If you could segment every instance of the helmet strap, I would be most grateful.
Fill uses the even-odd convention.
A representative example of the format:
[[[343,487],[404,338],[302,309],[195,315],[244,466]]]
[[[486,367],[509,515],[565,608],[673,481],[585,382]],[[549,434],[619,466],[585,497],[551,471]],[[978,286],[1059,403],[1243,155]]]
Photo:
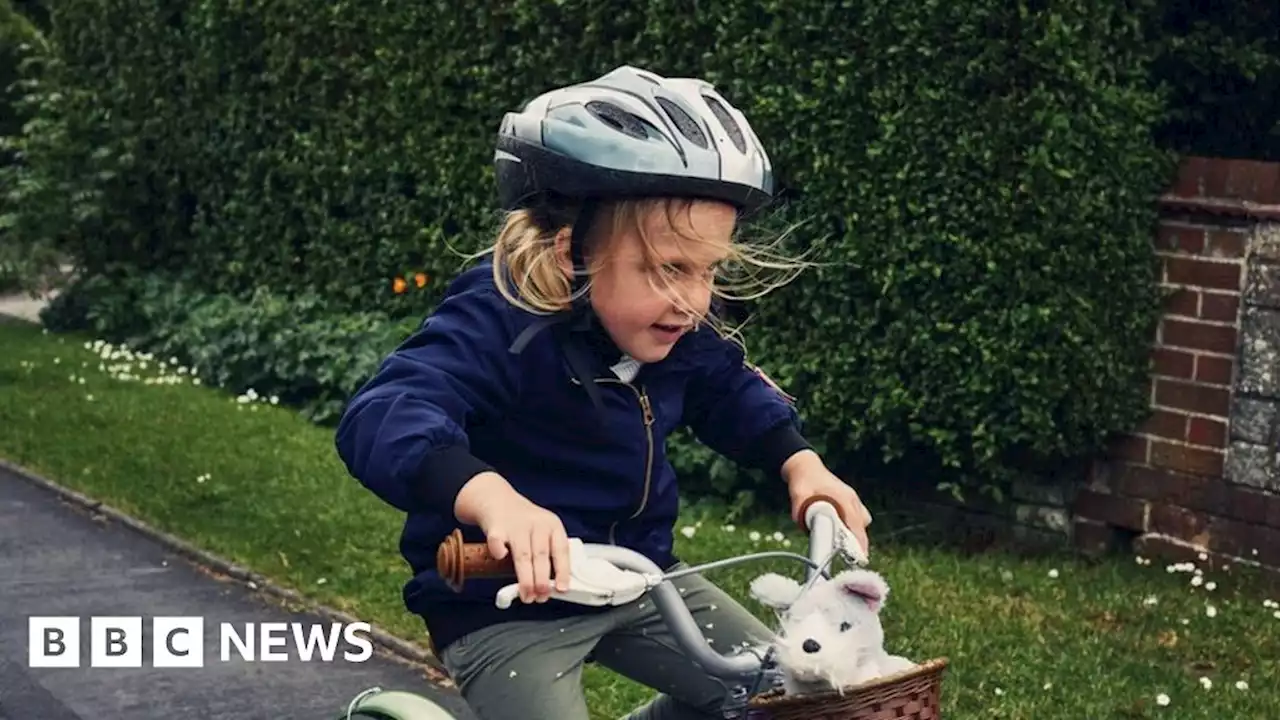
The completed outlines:
[[[598,208],[598,201],[594,198],[588,198],[583,201],[580,212],[574,223],[570,241],[570,256],[573,266],[573,273],[571,283],[571,293],[576,294],[580,292],[588,281],[588,270],[585,255],[586,240]],[[584,294],[574,300],[574,310],[581,310],[590,307],[589,298]]]
[[[599,391],[595,386],[594,359],[611,364],[616,362],[622,353],[609,337],[596,316],[587,294],[575,298],[570,310],[532,322],[516,339],[509,348],[509,352],[519,354],[537,333],[552,326],[564,350],[571,373],[575,376],[597,408],[603,407]],[[587,235],[598,208],[598,200],[590,198],[584,200],[579,214],[574,223],[570,241],[570,255],[572,262],[571,292],[577,295],[585,286],[588,279],[585,248]]]

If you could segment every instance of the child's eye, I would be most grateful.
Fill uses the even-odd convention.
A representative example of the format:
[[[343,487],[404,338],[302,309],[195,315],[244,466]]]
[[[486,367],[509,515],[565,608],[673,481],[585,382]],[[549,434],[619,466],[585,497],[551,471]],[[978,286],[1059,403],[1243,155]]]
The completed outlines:
[[[840,632],[846,632],[851,629],[851,624],[848,622],[842,622],[839,628]]]

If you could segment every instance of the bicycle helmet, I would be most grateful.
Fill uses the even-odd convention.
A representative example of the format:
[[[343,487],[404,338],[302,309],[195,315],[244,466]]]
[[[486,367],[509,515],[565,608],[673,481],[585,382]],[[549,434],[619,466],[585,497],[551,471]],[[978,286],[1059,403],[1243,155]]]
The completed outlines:
[[[744,115],[724,99],[709,82],[694,78],[667,78],[625,64],[594,80],[545,92],[526,104],[522,110],[505,114],[499,129],[494,159],[500,203],[504,210],[520,209],[545,194],[584,199],[671,195],[714,199],[731,203],[745,214],[759,209],[772,199],[774,183],[771,161]]]
[[[571,286],[575,296],[568,311],[533,322],[514,340],[508,351],[519,354],[543,328],[561,326],[567,363],[597,409],[603,405],[592,377],[590,355],[597,355],[611,365],[622,354],[600,325],[583,290],[587,275],[584,253],[585,236],[601,200],[661,196],[695,197],[725,201],[745,215],[760,209],[773,198],[774,182],[771,162],[745,117],[703,79],[667,78],[624,64],[597,79],[548,91],[531,100],[519,111],[505,114],[500,126],[494,156],[499,201],[504,211],[529,207],[550,196],[583,201],[568,244],[574,271]]]

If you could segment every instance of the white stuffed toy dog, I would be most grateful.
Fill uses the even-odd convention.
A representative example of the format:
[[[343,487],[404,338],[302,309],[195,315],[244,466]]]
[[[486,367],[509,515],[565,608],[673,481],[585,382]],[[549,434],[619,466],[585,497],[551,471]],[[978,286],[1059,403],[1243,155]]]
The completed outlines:
[[[775,642],[777,661],[783,672],[784,691],[789,695],[837,690],[841,692],[850,687],[915,667],[915,663],[901,657],[888,654],[883,647],[884,635],[879,615],[888,594],[888,585],[879,574],[866,569],[849,569],[828,580],[819,577],[807,591],[794,579],[771,573],[760,576],[751,583],[750,591],[756,599],[780,612],[780,628]]]

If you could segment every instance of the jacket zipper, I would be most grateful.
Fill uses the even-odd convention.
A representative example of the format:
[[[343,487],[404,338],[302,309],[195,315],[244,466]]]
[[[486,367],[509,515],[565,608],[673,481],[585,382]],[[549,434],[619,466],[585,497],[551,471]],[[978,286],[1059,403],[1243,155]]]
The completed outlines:
[[[652,470],[654,451],[654,443],[652,427],[654,420],[651,403],[646,390],[638,389],[630,383],[612,379],[598,378],[595,382],[602,383],[615,383],[628,387],[636,394],[642,410],[647,442],[647,455],[645,467],[643,493],[641,503],[634,513],[627,518],[628,520],[636,518],[646,509],[651,487]],[[616,544],[616,530],[620,521],[616,521],[610,525],[609,540],[610,544]]]

